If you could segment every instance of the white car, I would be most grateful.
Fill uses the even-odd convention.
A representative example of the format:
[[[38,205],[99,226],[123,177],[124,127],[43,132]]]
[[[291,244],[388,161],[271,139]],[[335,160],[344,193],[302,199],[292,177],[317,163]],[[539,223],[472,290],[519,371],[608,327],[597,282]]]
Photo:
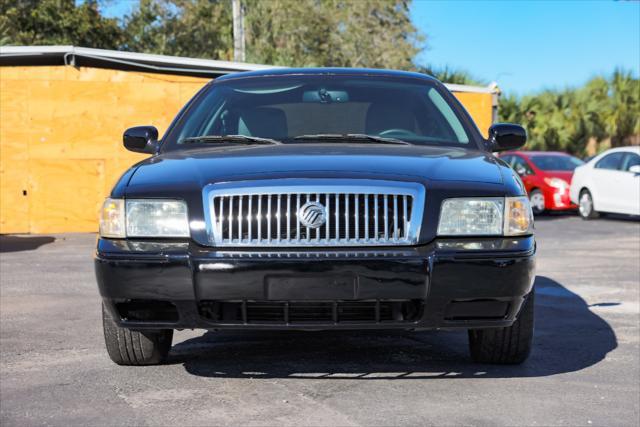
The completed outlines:
[[[600,212],[606,212],[640,216],[640,147],[634,146],[610,149],[593,158],[587,163],[575,169],[570,188],[570,200],[579,205],[579,212],[583,219],[597,218]]]

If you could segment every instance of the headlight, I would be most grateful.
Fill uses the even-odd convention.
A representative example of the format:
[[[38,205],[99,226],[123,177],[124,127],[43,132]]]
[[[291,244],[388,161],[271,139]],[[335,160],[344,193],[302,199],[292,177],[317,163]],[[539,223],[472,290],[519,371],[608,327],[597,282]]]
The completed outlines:
[[[100,225],[100,236],[121,238],[128,237],[189,237],[189,228],[186,202],[176,200],[146,199],[132,199],[128,200],[116,199],[107,199],[103,206]]]
[[[485,236],[504,235],[509,236],[531,234],[533,227],[533,218],[527,197],[497,197],[493,198],[457,198],[444,200],[441,207],[440,217],[437,234],[441,236]]]
[[[442,204],[438,229],[438,235],[448,235],[452,236],[461,235],[502,235],[503,224],[504,198],[456,198],[445,200]]]

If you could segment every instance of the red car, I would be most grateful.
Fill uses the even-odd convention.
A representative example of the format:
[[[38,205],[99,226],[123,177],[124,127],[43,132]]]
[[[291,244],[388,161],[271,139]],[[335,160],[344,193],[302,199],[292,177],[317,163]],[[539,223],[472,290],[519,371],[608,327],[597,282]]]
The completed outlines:
[[[534,214],[540,214],[547,210],[566,210],[577,209],[577,206],[570,201],[569,191],[574,169],[585,162],[568,154],[560,152],[520,151],[503,152],[499,157],[507,163],[518,173],[522,180],[529,196]]]

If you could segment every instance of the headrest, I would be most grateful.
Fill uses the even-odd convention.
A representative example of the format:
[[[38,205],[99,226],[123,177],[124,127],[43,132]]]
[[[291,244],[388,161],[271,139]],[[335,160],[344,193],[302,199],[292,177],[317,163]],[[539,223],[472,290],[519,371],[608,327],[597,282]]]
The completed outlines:
[[[238,130],[238,134],[242,135],[263,137],[268,138],[284,138],[288,136],[288,131],[286,115],[283,110],[276,108],[257,107],[257,108],[243,110],[239,113]]]

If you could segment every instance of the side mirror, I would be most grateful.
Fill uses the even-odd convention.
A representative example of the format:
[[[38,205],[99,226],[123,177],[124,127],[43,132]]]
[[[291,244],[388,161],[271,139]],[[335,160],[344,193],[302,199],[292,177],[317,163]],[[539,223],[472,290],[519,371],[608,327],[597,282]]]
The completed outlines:
[[[629,167],[628,171],[636,174],[640,174],[640,165],[634,165],[630,167]]]
[[[522,126],[508,123],[496,123],[490,127],[488,140],[489,142],[491,151],[503,151],[517,149],[523,146],[526,142],[527,137],[526,135],[526,131]]]
[[[156,128],[152,126],[139,126],[137,127],[133,127],[126,130],[123,135],[123,144],[127,150],[135,152],[152,154],[156,154],[158,143],[158,132]]]

